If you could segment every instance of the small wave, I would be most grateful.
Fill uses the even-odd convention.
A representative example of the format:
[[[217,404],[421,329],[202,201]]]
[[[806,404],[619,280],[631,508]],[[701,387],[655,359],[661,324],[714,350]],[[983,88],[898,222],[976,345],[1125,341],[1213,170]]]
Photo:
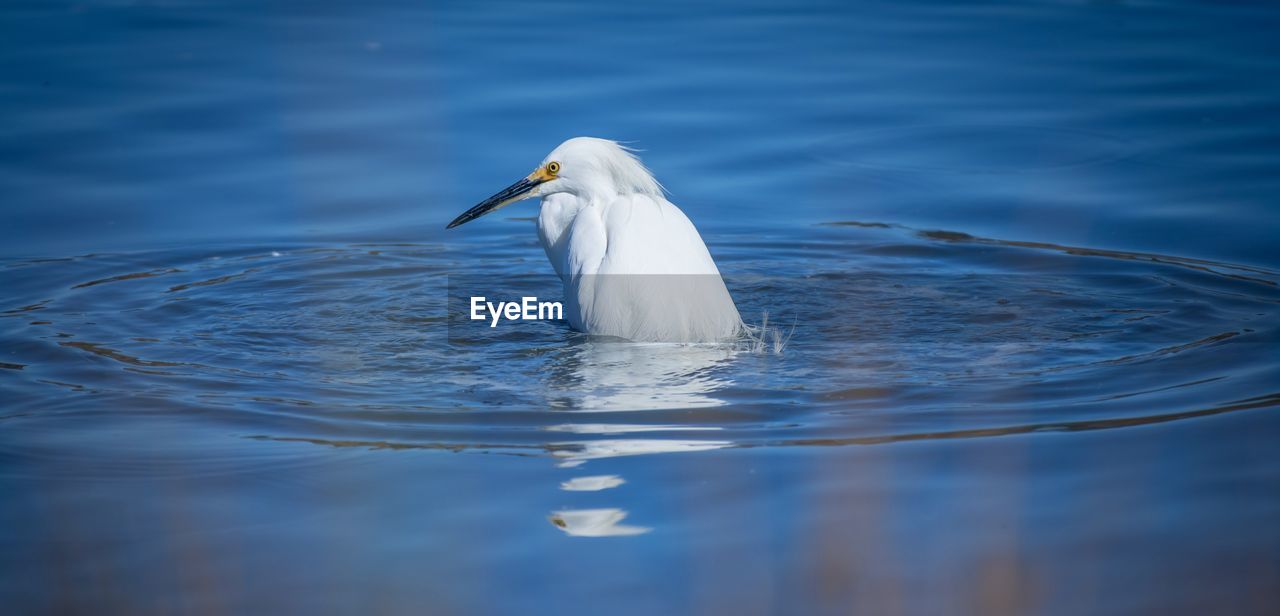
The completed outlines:
[[[183,270],[176,268],[161,268],[153,270],[140,272],[135,272],[108,277],[77,284],[71,287],[73,289],[85,288],[103,284],[130,280],[150,278],[176,273],[181,273]]]

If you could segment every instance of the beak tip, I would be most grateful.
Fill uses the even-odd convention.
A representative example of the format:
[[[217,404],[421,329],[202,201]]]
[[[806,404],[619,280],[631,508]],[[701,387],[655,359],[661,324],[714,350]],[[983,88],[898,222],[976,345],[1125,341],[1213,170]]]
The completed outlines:
[[[529,197],[528,193],[534,188],[546,180],[535,180],[524,178],[461,214],[446,226],[446,230],[450,229],[480,217],[514,202]]]

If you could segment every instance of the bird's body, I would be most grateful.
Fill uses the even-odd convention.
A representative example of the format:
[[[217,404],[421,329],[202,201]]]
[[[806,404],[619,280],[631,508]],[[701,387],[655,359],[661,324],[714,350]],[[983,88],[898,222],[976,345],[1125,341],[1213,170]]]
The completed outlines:
[[[608,202],[590,203],[562,193],[544,198],[538,220],[539,236],[548,258],[564,283],[567,319],[576,330],[640,341],[706,342],[726,339],[735,335],[742,321],[711,257],[695,227],[679,209],[664,198],[637,194],[620,196]]]
[[[457,218],[451,227],[528,196],[543,196],[538,222],[538,236],[549,260],[564,284],[567,319],[574,328],[590,334],[614,336],[636,341],[677,342],[712,342],[733,338],[743,330],[742,320],[698,231],[680,209],[666,199],[660,186],[634,155],[611,140],[575,137],[555,149],[532,175]]]

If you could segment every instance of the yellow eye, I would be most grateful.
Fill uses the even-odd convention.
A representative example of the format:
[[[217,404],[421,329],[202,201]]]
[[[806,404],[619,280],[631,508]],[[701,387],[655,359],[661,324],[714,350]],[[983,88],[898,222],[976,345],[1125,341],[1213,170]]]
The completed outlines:
[[[554,161],[547,164],[546,168],[549,174],[554,175],[558,173],[560,169],[560,164]]]

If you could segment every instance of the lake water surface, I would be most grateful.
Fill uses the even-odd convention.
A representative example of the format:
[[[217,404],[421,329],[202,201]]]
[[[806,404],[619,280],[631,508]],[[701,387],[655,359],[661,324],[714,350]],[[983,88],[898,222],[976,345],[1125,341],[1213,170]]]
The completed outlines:
[[[839,3],[307,3],[301,2],[9,2],[0,16],[0,500],[0,600],[13,613],[332,613],[1276,613],[1280,608],[1280,121],[1280,8],[1262,3],[1135,2]],[[731,345],[646,345],[588,338],[555,321],[462,327],[449,299],[466,289],[556,299],[561,289],[537,242],[528,202],[446,233],[452,217],[527,172],[561,140],[578,134],[629,140],[702,232],[745,319],[779,326],[791,339],[780,354]]]

